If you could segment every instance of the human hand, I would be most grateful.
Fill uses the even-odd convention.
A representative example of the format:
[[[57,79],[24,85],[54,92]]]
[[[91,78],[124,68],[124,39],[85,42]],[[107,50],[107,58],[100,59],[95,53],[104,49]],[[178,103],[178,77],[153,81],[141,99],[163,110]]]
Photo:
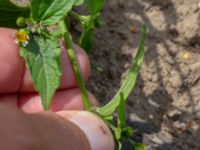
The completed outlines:
[[[110,150],[114,149],[114,144],[112,136],[109,129],[101,120],[91,113],[82,111],[83,107],[80,93],[77,87],[76,83],[70,63],[64,51],[63,52],[61,57],[62,63],[62,70],[61,85],[52,102],[51,111],[56,113],[42,112],[43,111],[40,97],[35,92],[32,82],[31,82],[29,73],[25,67],[23,59],[19,57],[19,51],[15,42],[14,36],[15,30],[0,28],[0,107],[0,119],[2,123],[0,125],[0,149],[9,150],[13,149],[18,150],[34,149],[35,150],[51,150],[56,149],[60,150],[65,149],[87,149]],[[90,65],[89,60],[85,52],[76,46],[76,50],[77,56],[84,79],[87,79],[90,69]],[[93,95],[89,94],[94,105],[97,105],[97,101]]]

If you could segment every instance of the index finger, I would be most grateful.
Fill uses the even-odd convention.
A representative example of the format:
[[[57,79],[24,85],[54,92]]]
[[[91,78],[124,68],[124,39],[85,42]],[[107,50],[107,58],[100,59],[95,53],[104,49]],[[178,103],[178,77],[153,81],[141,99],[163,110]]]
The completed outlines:
[[[15,34],[16,30],[3,28],[0,28],[0,94],[2,93],[6,93],[27,92],[33,92],[35,91],[33,85],[33,84],[30,78],[29,71],[26,69],[24,61],[19,55],[19,50],[17,45],[15,41]],[[61,80],[61,84],[60,88],[63,89],[72,88],[77,86],[75,78],[68,58],[63,49],[62,52],[61,59],[62,75]],[[85,52],[81,49],[77,47],[76,48],[76,52],[81,71],[85,80],[87,79],[89,74],[90,68],[90,63],[88,57]]]

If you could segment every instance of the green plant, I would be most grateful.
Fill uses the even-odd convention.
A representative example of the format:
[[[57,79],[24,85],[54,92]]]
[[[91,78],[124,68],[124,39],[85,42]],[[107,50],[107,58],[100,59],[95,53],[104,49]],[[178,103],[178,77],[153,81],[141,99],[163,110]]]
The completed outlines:
[[[49,110],[51,104],[51,100],[60,82],[61,71],[60,64],[60,56],[61,48],[59,43],[62,37],[67,47],[66,54],[68,55],[73,69],[76,80],[80,89],[85,109],[94,113],[103,119],[112,130],[115,138],[118,149],[121,149],[121,143],[124,139],[128,139],[133,144],[133,148],[137,150],[144,150],[145,146],[139,143],[130,140],[135,130],[131,127],[127,127],[125,118],[126,118],[125,104],[128,96],[134,87],[139,71],[139,70],[144,58],[144,48],[147,30],[145,25],[142,28],[142,36],[140,46],[129,72],[124,82],[115,97],[105,106],[97,108],[93,108],[88,96],[84,82],[79,67],[72,43],[72,39],[67,24],[69,16],[81,22],[83,30],[79,40],[79,45],[89,53],[91,53],[92,47],[93,32],[95,28],[102,26],[102,20],[100,16],[100,12],[104,4],[104,0],[31,0],[29,5],[22,5],[18,3],[14,3],[13,0],[0,0],[0,27],[11,27],[17,29],[16,35],[16,39],[20,48],[20,54],[25,60],[27,66],[31,74],[32,79],[36,89],[42,98],[42,104],[45,110]],[[73,11],[72,8],[80,6],[81,5],[88,7],[88,15],[80,15]],[[113,112],[117,112],[117,126],[114,125],[113,116]],[[53,25],[57,25],[58,30],[53,32],[48,29]]]

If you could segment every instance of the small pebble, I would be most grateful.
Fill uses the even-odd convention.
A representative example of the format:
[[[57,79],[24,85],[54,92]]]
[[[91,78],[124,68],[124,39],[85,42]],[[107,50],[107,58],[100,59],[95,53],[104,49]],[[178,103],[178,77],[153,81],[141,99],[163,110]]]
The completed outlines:
[[[170,109],[167,113],[168,117],[170,117],[170,118],[175,116],[176,115],[181,115],[181,112],[179,110],[175,109],[171,110]]]
[[[191,58],[191,52],[187,51],[188,52],[183,53],[182,58],[185,60],[189,60],[187,59]]]
[[[182,81],[180,75],[176,74],[172,74],[172,75],[169,80],[169,81],[174,88],[180,88],[182,85]]]
[[[179,121],[175,121],[173,124],[174,127],[180,130],[185,131],[187,127],[186,123],[181,122]]]
[[[190,69],[193,71],[195,71],[199,69],[200,69],[200,62],[197,62],[195,63],[191,65],[190,64]]]
[[[136,26],[132,26],[128,29],[133,33],[138,33],[139,31],[139,30]]]

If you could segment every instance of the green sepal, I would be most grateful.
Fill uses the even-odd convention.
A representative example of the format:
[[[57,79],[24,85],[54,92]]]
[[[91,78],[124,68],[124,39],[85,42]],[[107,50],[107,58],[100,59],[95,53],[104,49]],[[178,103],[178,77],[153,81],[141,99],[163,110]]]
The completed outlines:
[[[123,128],[122,132],[122,136],[125,138],[131,138],[133,135],[135,131],[135,129],[131,127],[127,127]]]

